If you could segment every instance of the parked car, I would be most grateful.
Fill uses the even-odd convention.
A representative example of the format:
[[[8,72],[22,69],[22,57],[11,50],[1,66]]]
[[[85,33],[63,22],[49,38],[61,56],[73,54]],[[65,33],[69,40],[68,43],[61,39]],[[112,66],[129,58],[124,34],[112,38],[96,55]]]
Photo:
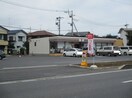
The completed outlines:
[[[127,46],[121,46],[120,49],[122,55],[127,55],[129,50],[129,47]]]
[[[82,56],[82,52],[83,54],[82,49],[76,48],[70,48],[72,49],[68,49],[64,50],[63,55],[64,56],[71,56],[75,57],[78,56]]]
[[[132,55],[132,46],[129,46],[128,55]]]
[[[121,46],[120,49],[122,55],[132,55],[132,46]]]
[[[119,49],[119,47],[115,46],[104,46],[103,48],[97,49],[96,53],[97,55],[101,55],[106,56],[104,55],[110,56],[114,56],[121,55],[121,53]]]
[[[1,50],[0,51],[0,60],[1,60],[6,57],[4,52]]]

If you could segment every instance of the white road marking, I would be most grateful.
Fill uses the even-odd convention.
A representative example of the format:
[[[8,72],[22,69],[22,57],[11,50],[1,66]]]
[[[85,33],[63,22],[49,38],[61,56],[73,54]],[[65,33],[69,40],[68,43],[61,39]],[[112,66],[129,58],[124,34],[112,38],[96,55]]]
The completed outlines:
[[[0,69],[3,70],[8,70],[21,69],[28,69],[37,68],[41,68],[52,67],[63,66],[61,65],[41,65],[37,66],[31,66],[19,67],[7,67]],[[65,64],[64,66],[66,66]]]
[[[9,84],[22,83],[32,82],[39,81],[49,80],[58,79],[64,79],[69,78],[82,77],[96,75],[106,74],[113,73],[124,72],[128,71],[132,71],[132,69],[126,69],[128,70],[123,70],[111,71],[103,72],[93,73],[83,74],[73,75],[61,76],[47,77],[40,78],[32,79],[23,80],[11,81],[4,82],[0,82],[0,85],[5,85]],[[132,81],[132,80],[131,79],[131,81]],[[130,81],[129,80],[129,82],[130,82]]]
[[[124,81],[121,83],[132,83],[132,80],[126,80],[128,81]]]

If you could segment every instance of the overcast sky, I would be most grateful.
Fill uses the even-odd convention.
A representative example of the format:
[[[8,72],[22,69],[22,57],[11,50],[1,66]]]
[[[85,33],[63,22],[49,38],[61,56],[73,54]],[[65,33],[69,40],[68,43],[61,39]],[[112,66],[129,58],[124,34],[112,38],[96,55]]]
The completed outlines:
[[[0,25],[14,26],[17,27],[24,28],[28,28],[42,30],[46,30],[56,34],[58,34],[58,28],[56,24],[55,26],[56,21],[56,17],[63,17],[63,19],[61,19],[61,31],[62,29],[61,34],[65,34],[71,30],[71,27],[69,23],[72,21],[70,19],[67,13],[64,12],[69,10],[69,11],[73,10],[74,16],[74,22],[76,26],[78,31],[89,31],[95,34],[100,36],[109,34],[116,35],[117,35],[120,28],[125,27],[124,24],[129,24],[128,28],[132,28],[132,0],[0,0],[0,13],[1,11],[0,18]],[[57,12],[54,10],[63,11],[61,12]],[[25,30],[28,32],[31,30]],[[16,29],[14,28],[9,28],[12,29]],[[76,31],[75,28],[74,31]],[[38,10],[41,9],[43,10]]]

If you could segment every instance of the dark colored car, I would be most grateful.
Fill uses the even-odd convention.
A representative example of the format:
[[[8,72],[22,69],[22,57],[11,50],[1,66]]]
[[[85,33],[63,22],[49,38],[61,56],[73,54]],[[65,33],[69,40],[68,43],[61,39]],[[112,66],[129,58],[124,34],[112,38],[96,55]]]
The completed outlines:
[[[2,50],[0,50],[0,60],[1,60],[6,57],[5,52],[4,54]]]

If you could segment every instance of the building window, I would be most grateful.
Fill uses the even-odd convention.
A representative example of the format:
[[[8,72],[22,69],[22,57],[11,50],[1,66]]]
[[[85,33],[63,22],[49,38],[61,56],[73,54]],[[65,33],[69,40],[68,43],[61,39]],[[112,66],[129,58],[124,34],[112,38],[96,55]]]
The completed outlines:
[[[0,40],[3,40],[3,34],[0,34]]]
[[[18,36],[18,41],[23,41],[23,36]]]
[[[4,34],[4,40],[7,41],[7,34]]]
[[[9,41],[13,41],[13,36],[9,36]]]
[[[34,46],[38,45],[36,44],[38,43],[34,42]]]
[[[17,46],[17,48],[20,48],[22,46]]]

